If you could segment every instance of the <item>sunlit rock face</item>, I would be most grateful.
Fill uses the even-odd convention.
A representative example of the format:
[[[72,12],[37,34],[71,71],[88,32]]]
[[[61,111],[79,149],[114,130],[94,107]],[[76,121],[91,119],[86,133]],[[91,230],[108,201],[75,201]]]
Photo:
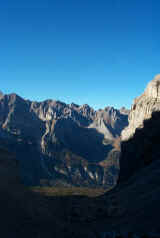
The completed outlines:
[[[121,136],[122,140],[127,140],[131,137],[132,137],[135,132],[136,128],[140,128],[143,127],[143,121],[150,118],[152,114],[152,112],[156,111],[160,111],[160,74],[158,74],[153,80],[149,82],[143,94],[135,99],[131,108],[131,110],[129,116],[129,126],[125,128],[122,132]]]
[[[158,97],[160,100],[160,74],[156,76],[148,85],[145,91],[145,95],[148,97],[157,99]]]

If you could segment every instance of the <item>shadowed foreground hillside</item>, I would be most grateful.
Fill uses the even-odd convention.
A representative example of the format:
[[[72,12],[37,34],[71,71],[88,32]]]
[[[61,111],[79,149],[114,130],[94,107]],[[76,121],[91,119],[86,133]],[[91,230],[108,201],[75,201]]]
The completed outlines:
[[[127,180],[127,179],[140,170],[140,169],[145,167],[155,161],[160,159],[160,112],[157,111],[152,113],[152,118],[144,121],[143,124],[143,128],[137,128],[133,137],[128,140],[129,141],[124,141],[121,145],[120,167],[119,181],[120,183]]]

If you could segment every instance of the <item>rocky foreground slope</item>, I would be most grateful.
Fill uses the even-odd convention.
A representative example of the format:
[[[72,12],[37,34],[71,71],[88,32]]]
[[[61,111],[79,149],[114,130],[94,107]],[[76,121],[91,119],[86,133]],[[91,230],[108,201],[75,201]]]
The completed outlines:
[[[1,147],[15,153],[17,158],[20,162],[21,172],[21,176],[24,183],[29,185],[66,186],[74,185],[79,186],[111,186],[115,184],[119,168],[118,164],[119,150],[115,145],[115,141],[119,137],[122,130],[128,123],[128,111],[124,108],[117,110],[112,107],[108,107],[103,110],[96,111],[87,105],[80,106],[73,103],[69,105],[59,101],[47,100],[43,102],[33,102],[22,98],[15,94],[5,95],[1,93],[0,96],[0,141]]]

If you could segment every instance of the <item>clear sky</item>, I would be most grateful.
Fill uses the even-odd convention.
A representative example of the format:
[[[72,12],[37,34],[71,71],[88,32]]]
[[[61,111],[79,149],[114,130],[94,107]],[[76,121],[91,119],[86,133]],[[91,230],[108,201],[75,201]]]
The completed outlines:
[[[134,98],[142,93],[147,83],[152,79],[154,75],[160,73],[160,1],[156,0],[44,0],[2,0],[0,4],[0,89],[5,93],[15,92],[25,98],[39,101],[50,98],[63,101],[67,103],[74,102],[78,104],[82,104],[86,103],[95,108],[103,108],[108,105],[118,108],[125,106],[129,108]]]

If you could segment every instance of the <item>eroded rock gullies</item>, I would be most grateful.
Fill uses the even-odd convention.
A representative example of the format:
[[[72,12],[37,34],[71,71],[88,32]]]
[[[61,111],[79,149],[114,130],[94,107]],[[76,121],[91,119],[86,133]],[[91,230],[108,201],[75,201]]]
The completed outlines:
[[[25,100],[14,93],[7,95],[1,94],[0,99],[0,140],[1,146],[12,152],[15,152],[20,161],[21,172],[24,182],[30,185],[41,183],[41,180],[46,181],[50,181],[54,185],[58,183],[74,185],[94,185],[98,186],[110,184],[115,184],[116,178],[118,171],[118,150],[115,154],[114,141],[119,136],[122,130],[128,123],[128,111],[124,108],[118,110],[112,107],[107,107],[103,110],[96,111],[86,104],[80,106],[73,103],[67,104],[63,102],[52,100],[46,100],[42,102],[33,102],[29,100]]]
[[[160,111],[160,75],[158,75],[150,82],[149,82],[143,94],[135,99],[131,108],[131,110],[129,114],[129,125],[122,131],[122,135],[121,136],[122,140],[127,140],[131,137],[132,137],[135,132],[136,128],[142,128],[143,126],[143,121],[147,119],[151,118],[152,113],[155,111]]]

